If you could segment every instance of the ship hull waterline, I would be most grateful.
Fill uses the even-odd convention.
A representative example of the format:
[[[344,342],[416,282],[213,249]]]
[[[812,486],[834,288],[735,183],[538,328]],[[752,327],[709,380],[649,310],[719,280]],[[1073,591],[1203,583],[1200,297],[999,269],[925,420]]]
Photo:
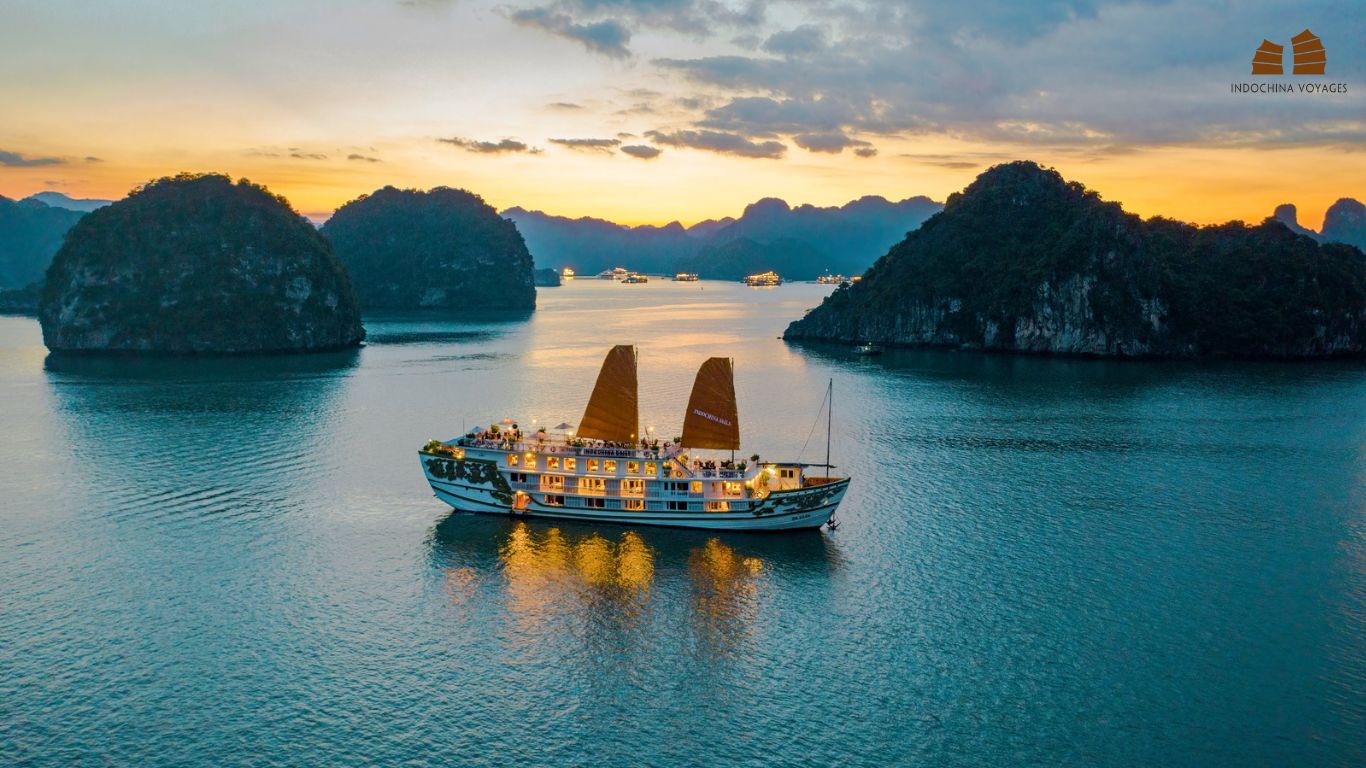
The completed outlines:
[[[569,496],[565,505],[546,505],[538,491],[514,491],[502,473],[478,479],[457,476],[465,474],[454,470],[464,461],[423,452],[421,456],[424,473],[436,497],[457,511],[518,517],[572,520],[585,522],[731,531],[789,531],[817,529],[831,521],[848,488],[849,478],[842,478],[810,487],[772,492],[749,509],[728,512],[607,509],[577,506],[584,497]]]

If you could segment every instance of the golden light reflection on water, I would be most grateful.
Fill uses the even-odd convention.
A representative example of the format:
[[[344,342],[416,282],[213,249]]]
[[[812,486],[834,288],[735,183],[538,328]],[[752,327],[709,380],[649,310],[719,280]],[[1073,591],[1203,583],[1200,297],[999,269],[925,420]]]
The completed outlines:
[[[678,652],[714,657],[744,656],[764,636],[766,599],[791,579],[816,579],[806,582],[818,592],[839,557],[825,537],[734,538],[700,532],[587,526],[549,522],[494,519],[456,514],[439,525],[434,539],[450,604],[466,616],[504,616],[512,632],[505,638],[516,648],[572,647],[579,658],[598,658],[610,666],[623,655],[659,653],[661,640]]]

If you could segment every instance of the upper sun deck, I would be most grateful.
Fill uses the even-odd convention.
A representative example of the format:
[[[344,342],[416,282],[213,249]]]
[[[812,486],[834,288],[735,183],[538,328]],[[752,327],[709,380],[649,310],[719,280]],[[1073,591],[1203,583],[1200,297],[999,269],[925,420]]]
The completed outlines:
[[[641,472],[664,477],[742,479],[755,475],[762,468],[759,462],[738,462],[710,460],[690,457],[689,450],[675,443],[647,440],[635,445],[579,439],[570,436],[540,432],[531,435],[515,430],[506,430],[495,433],[488,431],[468,434],[446,444],[470,450],[502,454],[560,458],[584,458],[583,467],[599,466],[608,475],[607,462],[619,460],[656,467],[656,472]]]

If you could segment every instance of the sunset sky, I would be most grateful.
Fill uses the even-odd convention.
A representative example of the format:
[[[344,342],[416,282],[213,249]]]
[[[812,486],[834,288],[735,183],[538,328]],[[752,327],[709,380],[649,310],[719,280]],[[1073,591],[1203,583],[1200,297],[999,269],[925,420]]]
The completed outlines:
[[[309,215],[324,216],[347,200],[384,185],[465,187],[493,203],[640,224],[730,216],[761,196],[830,206],[873,193],[895,199],[924,194],[941,200],[994,162],[1027,157],[1052,166],[1134,211],[1206,223],[1236,218],[1260,221],[1280,202],[1297,203],[1302,223],[1318,228],[1325,208],[1340,196],[1366,199],[1366,15],[1358,2],[964,2],[701,0],[279,0],[270,3],[0,0],[0,194],[16,198],[52,188],[77,197],[119,197],[144,180],[181,171],[222,171],[266,184]],[[1251,77],[1250,59],[1263,38],[1285,45],[1306,26],[1321,37],[1329,55],[1325,77]],[[1347,83],[1348,94],[1233,94],[1231,82]]]

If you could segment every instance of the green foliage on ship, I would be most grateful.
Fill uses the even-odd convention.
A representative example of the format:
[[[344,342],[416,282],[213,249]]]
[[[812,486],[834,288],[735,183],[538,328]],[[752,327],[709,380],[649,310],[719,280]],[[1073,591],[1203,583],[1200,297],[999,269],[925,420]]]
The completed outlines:
[[[283,352],[330,349],[357,345],[363,338],[358,303],[347,274],[324,238],[281,197],[244,179],[236,182],[222,174],[184,174],[148,183],[124,199],[86,215],[72,229],[49,267],[39,309],[45,343],[54,350],[183,353]]]
[[[864,340],[895,344],[1116,356],[1310,357],[1364,353],[1366,345],[1366,256],[1350,245],[1318,243],[1271,219],[1255,226],[1239,222],[1201,227],[1161,218],[1143,220],[1081,185],[1027,161],[992,167],[875,264],[860,283],[836,291],[822,305],[788,328],[786,338]]]
[[[441,187],[426,191],[387,187],[347,203],[338,210],[322,229],[351,273],[365,309],[464,308],[531,309],[535,304],[532,258],[516,226],[470,191]]]

